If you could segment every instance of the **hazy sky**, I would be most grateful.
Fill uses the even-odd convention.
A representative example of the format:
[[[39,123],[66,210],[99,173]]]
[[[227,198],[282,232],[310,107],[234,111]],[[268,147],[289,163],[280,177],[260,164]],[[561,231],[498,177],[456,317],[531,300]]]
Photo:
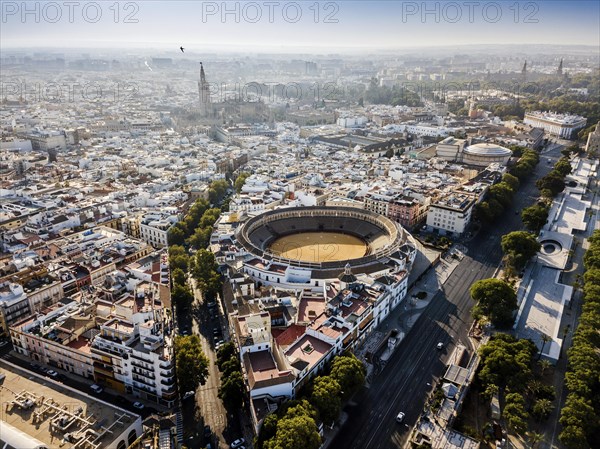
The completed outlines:
[[[231,46],[235,49],[274,50],[292,50],[295,46],[324,51],[355,47],[388,49],[403,47],[473,44],[570,44],[600,45],[600,9],[598,1],[504,1],[447,1],[433,2],[411,1],[344,1],[328,2],[304,1],[245,1],[241,2],[155,1],[116,2],[112,1],[83,1],[29,2],[1,0],[2,14],[0,40],[2,48],[23,47],[163,47],[184,45],[191,53],[205,49]]]

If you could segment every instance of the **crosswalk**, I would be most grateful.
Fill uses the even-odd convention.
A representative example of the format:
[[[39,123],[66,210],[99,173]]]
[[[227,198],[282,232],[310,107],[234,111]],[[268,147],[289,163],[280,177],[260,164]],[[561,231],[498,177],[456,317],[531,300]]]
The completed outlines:
[[[184,436],[183,423],[183,419],[182,414],[180,410],[179,409],[176,413],[176,423],[177,441],[179,444],[183,443]]]

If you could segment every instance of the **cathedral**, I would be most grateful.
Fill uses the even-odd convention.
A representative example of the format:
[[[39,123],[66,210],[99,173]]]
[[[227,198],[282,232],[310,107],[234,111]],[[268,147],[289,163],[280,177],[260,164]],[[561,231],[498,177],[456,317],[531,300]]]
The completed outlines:
[[[246,99],[238,97],[224,101],[213,102],[211,98],[211,87],[209,82],[207,81],[203,65],[200,62],[200,77],[198,82],[199,104],[199,113],[202,123],[207,124],[216,125],[234,123],[250,123],[265,122],[269,120],[269,111],[262,100],[254,101],[247,101]]]

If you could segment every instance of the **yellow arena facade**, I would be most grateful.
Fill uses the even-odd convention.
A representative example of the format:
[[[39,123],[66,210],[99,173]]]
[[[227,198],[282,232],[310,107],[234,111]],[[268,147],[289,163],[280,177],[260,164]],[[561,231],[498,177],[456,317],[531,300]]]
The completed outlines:
[[[266,212],[249,219],[238,228],[235,235],[236,246],[243,255],[244,271],[257,281],[282,288],[320,288],[329,280],[335,279],[349,266],[354,274],[370,274],[390,272],[399,267],[409,270],[416,255],[416,246],[412,236],[397,223],[381,215],[361,209],[349,207],[317,207],[284,208]]]

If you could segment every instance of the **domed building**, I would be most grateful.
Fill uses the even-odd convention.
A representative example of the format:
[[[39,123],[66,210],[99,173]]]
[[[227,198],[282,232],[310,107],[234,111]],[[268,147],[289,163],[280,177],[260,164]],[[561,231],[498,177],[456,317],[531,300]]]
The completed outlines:
[[[493,143],[480,143],[471,145],[464,148],[462,156],[462,162],[465,164],[485,167],[492,163],[498,163],[504,165],[506,165],[512,154],[511,150]]]

